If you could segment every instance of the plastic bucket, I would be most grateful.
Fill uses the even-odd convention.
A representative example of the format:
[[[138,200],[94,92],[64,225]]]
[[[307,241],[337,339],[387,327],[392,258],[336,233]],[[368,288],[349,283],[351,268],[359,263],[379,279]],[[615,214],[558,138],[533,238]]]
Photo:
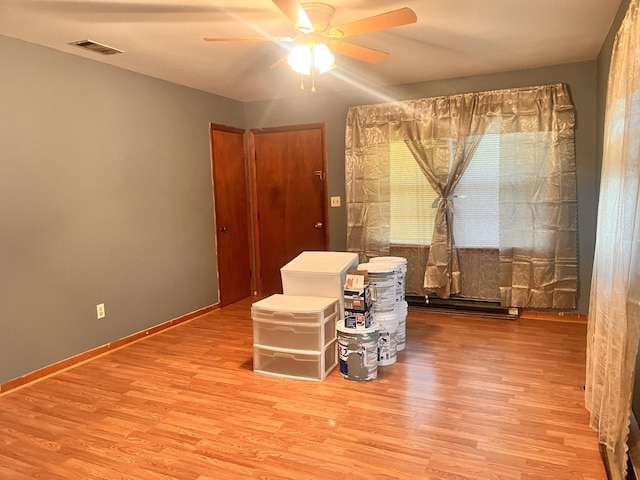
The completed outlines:
[[[378,353],[378,349],[380,333],[378,325],[374,323],[368,328],[345,328],[343,319],[337,322],[337,334],[339,367],[340,373],[343,378],[354,381],[367,381],[377,379]]]
[[[397,352],[403,351],[406,347],[406,317],[400,317],[398,328],[396,333],[397,341]]]
[[[385,312],[395,310],[396,294],[396,265],[378,262],[376,263],[363,263],[358,266],[358,270],[364,270],[368,272],[369,280],[371,287],[373,308],[374,312]]]
[[[397,356],[397,331],[399,323],[399,315],[395,312],[374,312],[374,318],[380,329],[378,364],[382,366],[390,365],[396,362]]]
[[[403,301],[398,304],[396,304],[399,321],[397,332],[397,351],[401,351],[405,349],[406,345],[406,321],[408,310],[408,303],[405,301]]]
[[[403,257],[385,256],[380,257],[374,257],[369,259],[369,263],[386,263],[395,265],[396,271],[396,301],[404,301],[405,295],[405,280],[407,269],[407,259]]]

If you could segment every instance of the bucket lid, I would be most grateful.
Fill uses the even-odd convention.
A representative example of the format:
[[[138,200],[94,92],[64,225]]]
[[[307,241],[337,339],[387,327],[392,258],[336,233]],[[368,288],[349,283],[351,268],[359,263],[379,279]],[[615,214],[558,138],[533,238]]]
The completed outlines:
[[[383,263],[395,263],[401,265],[406,265],[407,263],[407,259],[403,257],[389,256],[383,256],[379,257],[373,257],[369,259],[369,262],[374,263],[382,262]]]
[[[345,327],[344,320],[338,320],[336,323],[336,327],[338,331],[342,333],[353,334],[371,334],[377,332],[379,329],[379,325],[374,322],[368,328],[360,326],[356,328],[349,328]]]
[[[388,263],[377,262],[375,263],[363,263],[358,265],[358,270],[365,270],[369,273],[389,273],[394,272],[396,268],[396,264]]]

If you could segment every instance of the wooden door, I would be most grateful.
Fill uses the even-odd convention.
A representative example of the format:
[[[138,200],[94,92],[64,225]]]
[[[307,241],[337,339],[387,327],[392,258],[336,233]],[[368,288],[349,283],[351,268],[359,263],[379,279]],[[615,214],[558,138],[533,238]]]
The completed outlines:
[[[215,213],[219,293],[220,305],[225,306],[247,297],[252,294],[250,216],[248,188],[249,184],[246,148],[246,135],[244,130],[212,124],[210,129],[211,139],[212,170]]]
[[[326,250],[328,243],[327,210],[325,126],[321,125],[307,125],[303,126],[251,130],[252,160],[257,281],[258,291],[265,295],[282,292],[280,268],[302,252],[312,250]]]

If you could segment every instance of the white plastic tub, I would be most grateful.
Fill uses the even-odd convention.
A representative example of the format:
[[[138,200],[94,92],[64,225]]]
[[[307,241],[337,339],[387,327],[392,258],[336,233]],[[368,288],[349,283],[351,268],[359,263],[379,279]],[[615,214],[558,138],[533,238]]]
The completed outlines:
[[[338,299],[340,303],[339,319],[343,319],[344,313],[343,292],[347,271],[358,268],[358,257],[357,253],[318,251],[308,251],[302,253],[281,268],[281,277],[284,295],[318,296]]]
[[[328,344],[336,339],[336,323],[339,313],[339,303],[337,299],[324,297],[304,296],[297,296],[276,294],[252,304],[251,315],[253,323],[253,344],[271,348],[322,352]]]
[[[337,340],[333,340],[323,352],[299,351],[294,351],[283,349],[270,348],[254,345],[253,354],[253,368],[256,372],[283,377],[302,380],[321,381],[337,366]]]

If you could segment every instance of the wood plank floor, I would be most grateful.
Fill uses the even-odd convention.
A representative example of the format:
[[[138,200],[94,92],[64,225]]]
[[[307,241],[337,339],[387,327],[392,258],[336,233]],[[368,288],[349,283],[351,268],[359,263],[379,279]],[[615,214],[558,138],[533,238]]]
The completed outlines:
[[[407,346],[395,364],[379,368],[378,379],[367,383],[344,380],[336,369],[323,383],[279,378],[252,372],[252,326],[249,299],[205,315],[48,378],[0,396],[0,479],[181,479],[422,479],[465,480],[607,479],[598,452],[596,435],[589,427],[583,392],[586,324],[532,319],[512,321],[435,314],[411,308],[407,321]]]

